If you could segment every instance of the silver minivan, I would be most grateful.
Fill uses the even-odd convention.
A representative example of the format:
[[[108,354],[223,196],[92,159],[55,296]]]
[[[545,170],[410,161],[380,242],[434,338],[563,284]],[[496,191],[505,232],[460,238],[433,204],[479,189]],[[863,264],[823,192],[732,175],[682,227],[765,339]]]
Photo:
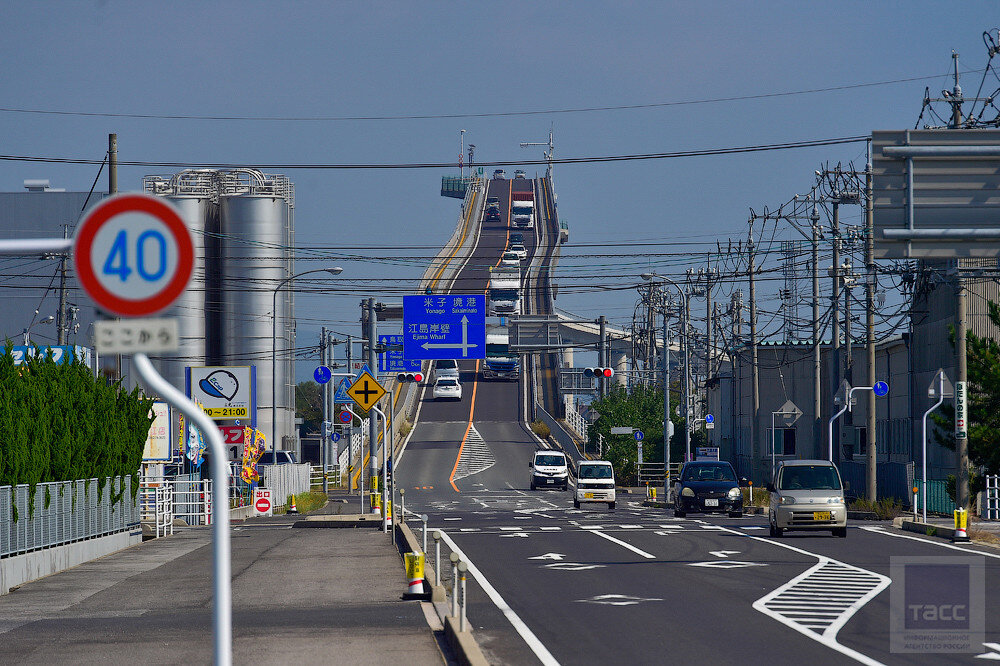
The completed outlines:
[[[828,460],[787,460],[779,463],[772,482],[767,485],[770,496],[768,514],[771,537],[779,537],[787,530],[831,530],[835,537],[847,537],[847,510],[844,495],[845,488],[836,466]]]

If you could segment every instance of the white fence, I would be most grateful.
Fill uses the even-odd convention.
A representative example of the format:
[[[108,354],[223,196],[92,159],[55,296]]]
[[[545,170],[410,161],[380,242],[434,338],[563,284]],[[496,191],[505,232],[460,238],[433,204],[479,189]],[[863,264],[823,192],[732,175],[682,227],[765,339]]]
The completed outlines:
[[[984,510],[982,513],[986,520],[1000,520],[1000,475],[988,475],[986,478],[985,505]]]
[[[589,423],[575,410],[575,403],[571,399],[565,400],[565,411],[566,415],[565,420],[566,424],[570,427],[579,438],[585,442],[589,441],[588,433]]]
[[[310,482],[311,466],[307,464],[258,465],[258,471],[260,475],[260,481],[259,486],[272,490],[272,500],[275,507],[283,506],[290,495],[306,493],[310,490]]]
[[[26,485],[0,487],[0,558],[137,528],[139,523],[139,508],[132,491],[133,476],[123,476],[108,480],[103,489],[98,491],[98,479],[36,484],[33,511],[30,506],[30,486]],[[111,500],[120,497],[118,503]]]

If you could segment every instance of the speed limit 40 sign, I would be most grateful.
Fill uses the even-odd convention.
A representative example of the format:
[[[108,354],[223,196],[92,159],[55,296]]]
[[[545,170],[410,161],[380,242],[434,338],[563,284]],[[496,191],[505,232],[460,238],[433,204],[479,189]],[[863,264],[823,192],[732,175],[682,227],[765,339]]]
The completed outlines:
[[[194,266],[194,246],[190,232],[174,208],[161,199],[146,194],[131,193],[113,196],[97,204],[80,223],[73,242],[73,264],[81,286],[102,310],[122,317],[141,317],[163,310],[173,303],[187,287]]]

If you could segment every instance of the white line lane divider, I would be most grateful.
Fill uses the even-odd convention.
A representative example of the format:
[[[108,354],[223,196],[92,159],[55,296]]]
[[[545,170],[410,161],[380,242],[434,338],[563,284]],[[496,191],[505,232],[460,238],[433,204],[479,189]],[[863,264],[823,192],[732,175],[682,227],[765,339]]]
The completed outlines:
[[[594,530],[588,530],[590,533],[615,543],[647,559],[654,559],[657,557],[651,554],[603,532]]]
[[[457,553],[463,562],[467,563],[469,571],[483,590],[508,620],[540,661],[546,666],[559,666],[559,662],[555,658],[521,619],[507,604],[499,593],[450,537],[447,533],[441,531],[441,537],[453,552]]]

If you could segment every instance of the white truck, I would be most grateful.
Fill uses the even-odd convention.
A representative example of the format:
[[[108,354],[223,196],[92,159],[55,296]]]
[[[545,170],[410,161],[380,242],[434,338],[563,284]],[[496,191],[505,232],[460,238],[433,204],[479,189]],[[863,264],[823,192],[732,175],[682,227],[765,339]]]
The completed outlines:
[[[534,193],[530,191],[516,191],[512,193],[511,210],[511,226],[530,229],[534,227]]]
[[[521,293],[520,267],[501,266],[491,268],[488,288],[489,314],[499,316],[507,316],[521,313]]]
[[[483,368],[483,376],[487,379],[496,379],[517,380],[519,376],[519,354],[510,350],[509,339],[509,330],[504,317],[488,317],[486,321],[486,356]]]

